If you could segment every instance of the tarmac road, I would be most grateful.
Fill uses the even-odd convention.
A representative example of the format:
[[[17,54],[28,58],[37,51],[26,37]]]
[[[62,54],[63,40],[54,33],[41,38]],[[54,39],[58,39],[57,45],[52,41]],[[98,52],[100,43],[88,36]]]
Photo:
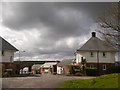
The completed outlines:
[[[6,78],[2,78],[2,88],[55,88],[56,86],[57,85],[64,82],[65,81],[75,79],[90,79],[95,77],[91,77],[79,76],[71,76],[57,75],[43,74],[45,75],[40,75],[40,77],[18,77]]]

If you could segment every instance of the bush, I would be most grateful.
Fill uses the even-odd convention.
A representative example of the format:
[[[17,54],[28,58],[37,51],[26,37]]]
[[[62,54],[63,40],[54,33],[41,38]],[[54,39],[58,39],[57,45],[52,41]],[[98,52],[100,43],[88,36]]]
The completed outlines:
[[[89,76],[96,76],[97,74],[97,68],[86,68],[86,74]]]
[[[74,66],[70,65],[69,68],[69,74],[75,75],[79,73],[80,75],[82,73],[80,67],[78,66]]]
[[[9,77],[10,75],[10,73],[8,72],[3,72],[2,75],[2,77]]]
[[[16,75],[15,71],[5,71],[2,73],[2,77],[11,77]]]
[[[113,66],[115,67],[111,67],[109,70],[113,73],[120,73],[120,66]]]
[[[36,74],[41,74],[39,70],[36,70]]]
[[[69,73],[71,74],[75,74],[74,66],[69,66]]]

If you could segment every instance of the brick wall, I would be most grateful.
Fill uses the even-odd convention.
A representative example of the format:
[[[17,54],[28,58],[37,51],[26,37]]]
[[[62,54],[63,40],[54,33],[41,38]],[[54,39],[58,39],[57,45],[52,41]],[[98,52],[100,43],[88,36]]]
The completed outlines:
[[[113,63],[98,63],[100,64],[96,63],[87,63],[86,66],[88,67],[92,66],[98,68],[98,74],[102,75],[103,74],[111,73],[110,68],[116,65]],[[106,67],[106,69],[103,68],[104,64]]]

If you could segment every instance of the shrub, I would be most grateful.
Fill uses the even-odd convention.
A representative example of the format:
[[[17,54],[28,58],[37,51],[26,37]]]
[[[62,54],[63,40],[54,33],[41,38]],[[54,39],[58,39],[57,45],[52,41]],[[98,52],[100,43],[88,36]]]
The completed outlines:
[[[2,77],[9,77],[10,75],[10,73],[6,71],[7,72],[3,72],[2,75]]]
[[[96,76],[97,74],[97,68],[86,68],[86,74],[89,76]]]
[[[75,73],[80,73],[81,72],[81,68],[77,66],[75,67],[74,68]]]
[[[81,74],[82,72],[81,73],[81,68],[78,66],[74,66],[70,65],[69,68],[69,74],[76,75],[77,74]]]
[[[14,71],[5,71],[2,73],[2,77],[11,77],[16,75],[16,72]]]
[[[74,66],[71,66],[70,64],[69,69],[69,73],[71,74],[75,74]]]
[[[114,66],[110,68],[108,69],[113,73],[120,73],[120,66]]]
[[[36,74],[40,74],[42,73],[38,70],[36,70]]]

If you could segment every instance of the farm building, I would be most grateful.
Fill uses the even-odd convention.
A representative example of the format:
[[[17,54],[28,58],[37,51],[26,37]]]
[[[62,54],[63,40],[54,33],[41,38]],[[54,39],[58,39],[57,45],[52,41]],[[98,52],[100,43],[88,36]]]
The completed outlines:
[[[69,66],[72,65],[73,65],[74,61],[74,59],[65,59],[63,60],[59,63],[57,65],[57,74],[68,74],[69,72]]]

